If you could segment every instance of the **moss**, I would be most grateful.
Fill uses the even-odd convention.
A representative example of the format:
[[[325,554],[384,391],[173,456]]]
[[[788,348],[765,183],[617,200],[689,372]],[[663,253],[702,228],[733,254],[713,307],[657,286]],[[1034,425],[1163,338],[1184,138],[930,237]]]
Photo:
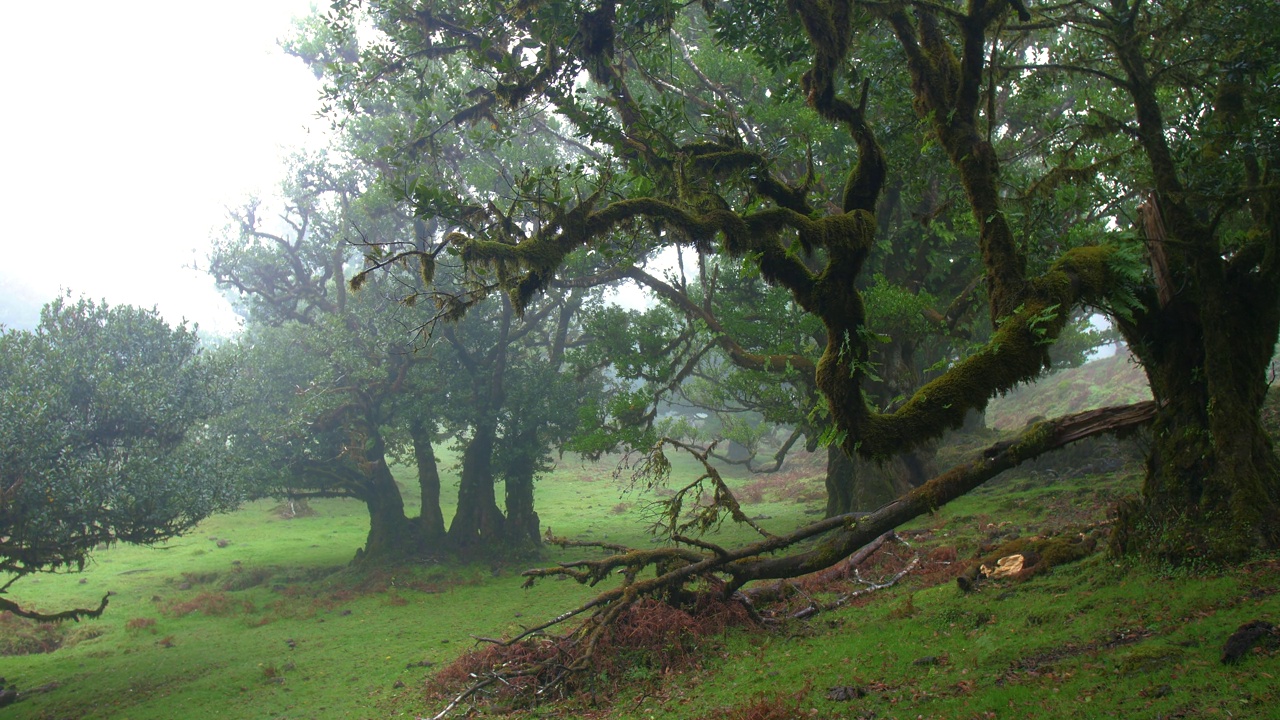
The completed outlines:
[[[1185,653],[1182,648],[1162,644],[1137,648],[1123,656],[1116,670],[1120,675],[1125,676],[1155,672],[1163,670],[1168,666],[1181,660]]]
[[[1080,561],[1095,552],[1097,545],[1096,540],[1090,535],[1063,535],[1050,538],[1018,538],[1005,542],[976,560],[957,580],[958,585],[965,591],[973,590],[981,579],[980,569],[984,566],[991,568],[996,567],[1001,559],[1014,555],[1022,555],[1024,559],[1023,569],[1011,577],[1017,581],[1023,581],[1051,570],[1055,567]]]

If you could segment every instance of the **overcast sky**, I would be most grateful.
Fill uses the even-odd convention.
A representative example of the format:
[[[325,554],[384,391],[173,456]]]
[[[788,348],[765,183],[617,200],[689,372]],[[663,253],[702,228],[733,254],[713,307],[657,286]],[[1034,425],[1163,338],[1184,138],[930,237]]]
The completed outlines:
[[[270,194],[281,175],[281,159],[289,149],[317,141],[325,123],[315,118],[319,85],[300,61],[283,55],[276,42],[291,32],[292,18],[308,14],[312,0],[222,0],[212,2],[65,0],[61,2],[4,2],[0,13],[0,322],[23,326],[36,320],[32,310],[64,289],[113,303],[157,307],[169,321],[196,320],[205,330],[224,334],[234,329],[233,319],[207,277],[183,268],[197,262],[203,267],[210,237],[226,224],[226,209],[253,194]]]

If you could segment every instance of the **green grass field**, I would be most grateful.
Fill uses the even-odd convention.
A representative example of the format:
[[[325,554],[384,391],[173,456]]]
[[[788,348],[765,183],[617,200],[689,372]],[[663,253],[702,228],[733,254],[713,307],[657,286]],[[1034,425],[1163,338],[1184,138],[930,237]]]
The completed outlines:
[[[1090,470],[1104,450],[1085,448],[1008,474],[900,532],[910,544],[888,543],[864,568],[867,578],[884,578],[919,554],[919,565],[902,582],[806,620],[785,620],[769,628],[739,628],[699,640],[699,663],[675,675],[634,668],[617,697],[588,697],[522,711],[524,717],[705,718],[910,718],[1277,717],[1280,666],[1275,648],[1260,648],[1232,666],[1218,662],[1224,641],[1240,624],[1257,619],[1280,622],[1280,558],[1264,555],[1241,567],[1173,569],[1111,559],[1101,552],[1022,581],[991,581],[964,595],[953,580],[964,562],[1009,538],[1069,533],[1103,521],[1117,496],[1138,490],[1135,466],[1100,474]],[[425,689],[432,675],[483,637],[497,637],[556,616],[592,592],[569,581],[546,581],[522,590],[520,570],[592,552],[547,549],[541,558],[503,566],[426,564],[361,572],[346,567],[368,528],[362,505],[344,501],[313,502],[314,515],[283,520],[274,503],[263,501],[209,521],[163,548],[116,547],[99,553],[85,573],[27,578],[13,588],[12,599],[46,610],[93,605],[107,591],[114,593],[104,618],[56,628],[5,618],[0,624],[0,673],[24,698],[1,711],[6,718],[348,718],[431,717],[443,704]],[[537,490],[542,523],[557,535],[645,546],[645,494],[629,493],[608,464],[590,465],[567,459]],[[822,506],[820,478],[810,466],[766,480],[738,477],[733,481],[752,515],[780,532],[812,519]],[[776,614],[858,588],[850,580],[810,586]],[[748,537],[734,527],[719,542]],[[11,654],[58,645],[51,653]]]

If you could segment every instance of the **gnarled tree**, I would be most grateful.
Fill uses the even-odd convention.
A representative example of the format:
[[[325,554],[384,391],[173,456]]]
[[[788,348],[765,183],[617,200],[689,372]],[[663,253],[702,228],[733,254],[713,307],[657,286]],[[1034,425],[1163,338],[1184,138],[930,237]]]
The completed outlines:
[[[545,168],[536,191],[506,195],[511,210],[444,216],[423,192],[415,210],[453,225],[448,243],[469,266],[489,271],[520,314],[544,291],[571,277],[581,253],[644,259],[654,248],[678,245],[747,262],[822,324],[828,340],[813,373],[845,450],[871,458],[891,456],[937,438],[995,395],[1041,374],[1070,319],[1084,309],[1104,311],[1120,329],[1149,376],[1155,402],[1047,421],[862,519],[842,516],[743,548],[718,548],[699,541],[649,551],[615,548],[614,556],[551,571],[594,583],[620,570],[624,581],[575,611],[594,614],[578,632],[586,642],[635,598],[715,575],[729,591],[747,581],[806,572],[828,565],[889,527],[946,502],[1007,467],[1087,434],[1153,422],[1153,441],[1142,495],[1125,504],[1112,546],[1178,559],[1190,554],[1229,559],[1280,545],[1280,464],[1257,419],[1280,323],[1280,104],[1272,90],[1280,71],[1280,46],[1271,33],[1280,9],[1268,0],[1108,0],[1030,7],[1015,0],[820,0],[684,4],[658,0],[551,3],[478,1],[463,3],[372,2],[336,16],[334,29],[356,42],[355,24],[371,20],[384,40],[338,68],[335,95],[363,98],[462,66],[488,78],[471,86],[419,84],[423,133],[402,138],[397,147],[429,149],[442,133],[509,138],[519,118],[550,117],[568,126],[581,151],[573,164]],[[918,144],[937,157],[938,179],[964,199],[982,275],[991,335],[887,410],[867,401],[876,334],[863,292],[895,176],[909,168],[882,139],[903,121],[917,129]],[[713,79],[668,73],[681,41],[705,30],[727,54],[751,55],[778,74],[759,78],[775,98],[801,98],[808,110],[773,128],[743,120],[738,101]],[[842,128],[845,143],[805,142],[809,123]],[[805,552],[769,556],[818,533],[824,542]],[[1132,230],[1139,203],[1147,196],[1141,237]],[[892,83],[892,64],[907,69],[908,82]]]

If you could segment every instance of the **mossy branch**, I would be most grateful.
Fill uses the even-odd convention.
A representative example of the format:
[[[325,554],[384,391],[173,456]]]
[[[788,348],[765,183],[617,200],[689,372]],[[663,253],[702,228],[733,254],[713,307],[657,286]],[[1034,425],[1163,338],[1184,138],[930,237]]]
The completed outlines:
[[[784,247],[778,236],[785,230],[793,230],[804,248],[850,249],[864,253],[872,243],[873,224],[866,221],[865,213],[849,213],[815,219],[785,207],[777,207],[742,215],[720,208],[698,213],[675,203],[652,197],[618,200],[593,211],[600,196],[599,191],[559,216],[533,237],[516,244],[493,240],[471,239],[462,244],[462,258],[468,265],[492,267],[499,275],[500,282],[511,291],[518,311],[523,311],[534,295],[548,286],[568,255],[627,223],[641,218],[658,222],[683,234],[684,241],[703,246],[718,235],[724,237],[724,250],[736,257],[758,252],[762,273],[767,280],[782,284],[800,297],[811,291],[812,275],[803,262]]]
[[[961,426],[967,411],[984,409],[991,397],[1037,376],[1049,364],[1048,349],[1067,325],[1071,307],[1102,301],[1120,280],[1112,265],[1116,260],[1114,247],[1098,246],[1071,249],[1042,275],[1030,281],[1029,299],[1010,316],[1003,319],[986,345],[948,370],[945,374],[919,388],[900,408],[891,413],[875,413],[866,403],[856,384],[847,379],[860,373],[854,354],[830,345],[819,362],[818,383],[827,398],[838,426],[847,430],[846,450],[868,457],[887,457],[942,435],[946,430]]]
[[[6,598],[0,597],[0,610],[9,612],[16,616],[40,622],[63,622],[69,620],[78,622],[83,618],[99,618],[107,607],[111,593],[107,593],[102,599],[99,605],[94,609],[77,608],[48,614],[26,609]]]

